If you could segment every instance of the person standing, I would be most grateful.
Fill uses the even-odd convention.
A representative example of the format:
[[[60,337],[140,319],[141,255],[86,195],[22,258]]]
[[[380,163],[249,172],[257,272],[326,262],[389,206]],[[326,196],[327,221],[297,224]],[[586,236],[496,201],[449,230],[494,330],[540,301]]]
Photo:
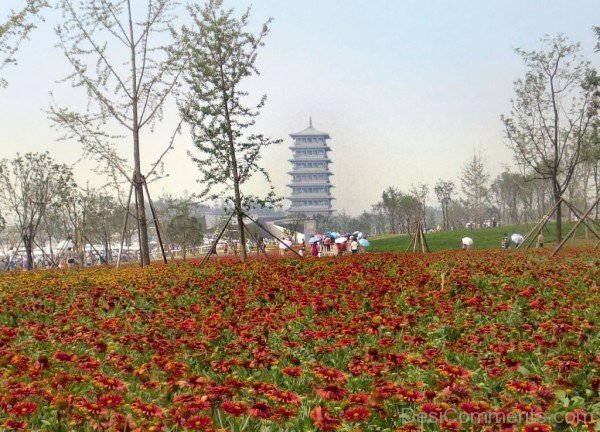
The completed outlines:
[[[542,233],[540,232],[537,237],[536,247],[539,248],[543,248],[544,246],[544,237]]]
[[[319,253],[318,241],[317,243],[316,241],[312,243],[311,250],[311,255],[314,257],[318,257]]]
[[[323,241],[324,246],[326,251],[329,252],[331,247],[331,238],[329,237],[325,237]]]
[[[507,233],[504,233],[501,244],[503,250],[504,249],[509,249],[510,245],[510,239]]]
[[[357,240],[353,237],[351,237],[350,248],[351,254],[357,254],[359,250],[359,244]]]

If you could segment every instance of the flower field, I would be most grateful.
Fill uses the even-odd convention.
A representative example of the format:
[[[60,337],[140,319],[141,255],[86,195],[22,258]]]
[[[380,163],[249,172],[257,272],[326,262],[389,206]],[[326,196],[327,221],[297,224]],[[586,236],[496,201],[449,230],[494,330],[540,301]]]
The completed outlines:
[[[273,431],[520,430],[538,432],[553,430],[596,430],[600,421],[600,252],[568,250],[555,260],[538,251],[527,254],[496,251],[473,253],[456,251],[424,255],[367,254],[335,259],[254,261],[242,264],[219,260],[201,268],[194,263],[137,268],[1,274],[0,279],[0,424],[5,430],[84,431]]]

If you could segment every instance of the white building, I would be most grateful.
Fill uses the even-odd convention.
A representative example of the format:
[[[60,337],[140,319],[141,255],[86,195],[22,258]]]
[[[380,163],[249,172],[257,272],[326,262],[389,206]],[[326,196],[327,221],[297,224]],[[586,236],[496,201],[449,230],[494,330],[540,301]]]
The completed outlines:
[[[293,182],[287,185],[291,189],[291,195],[287,197],[291,202],[289,210],[290,215],[301,214],[312,217],[318,214],[329,215],[333,213],[332,203],[334,199],[331,193],[332,185],[330,179],[332,175],[328,165],[332,163],[327,154],[331,149],[326,142],[330,137],[328,133],[321,132],[313,128],[311,119],[308,129],[292,134],[293,144],[290,148],[293,153],[293,158],[289,160],[292,164],[292,169],[289,173]]]

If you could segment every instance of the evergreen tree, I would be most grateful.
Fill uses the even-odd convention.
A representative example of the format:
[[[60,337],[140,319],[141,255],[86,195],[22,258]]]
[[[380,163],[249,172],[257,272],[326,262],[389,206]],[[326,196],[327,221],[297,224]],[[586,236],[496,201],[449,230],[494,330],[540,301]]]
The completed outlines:
[[[482,224],[485,212],[485,205],[488,199],[489,190],[488,189],[489,174],[485,171],[485,164],[480,155],[474,154],[472,159],[464,166],[460,177],[461,187],[464,194],[467,207],[469,208],[474,222],[478,224]]]

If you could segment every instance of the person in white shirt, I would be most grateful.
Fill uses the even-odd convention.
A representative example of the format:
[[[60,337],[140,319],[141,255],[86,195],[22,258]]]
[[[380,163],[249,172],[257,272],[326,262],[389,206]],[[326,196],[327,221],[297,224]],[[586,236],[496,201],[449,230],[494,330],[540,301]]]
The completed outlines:
[[[359,244],[357,240],[353,237],[351,237],[350,248],[352,254],[357,254],[359,250]]]

